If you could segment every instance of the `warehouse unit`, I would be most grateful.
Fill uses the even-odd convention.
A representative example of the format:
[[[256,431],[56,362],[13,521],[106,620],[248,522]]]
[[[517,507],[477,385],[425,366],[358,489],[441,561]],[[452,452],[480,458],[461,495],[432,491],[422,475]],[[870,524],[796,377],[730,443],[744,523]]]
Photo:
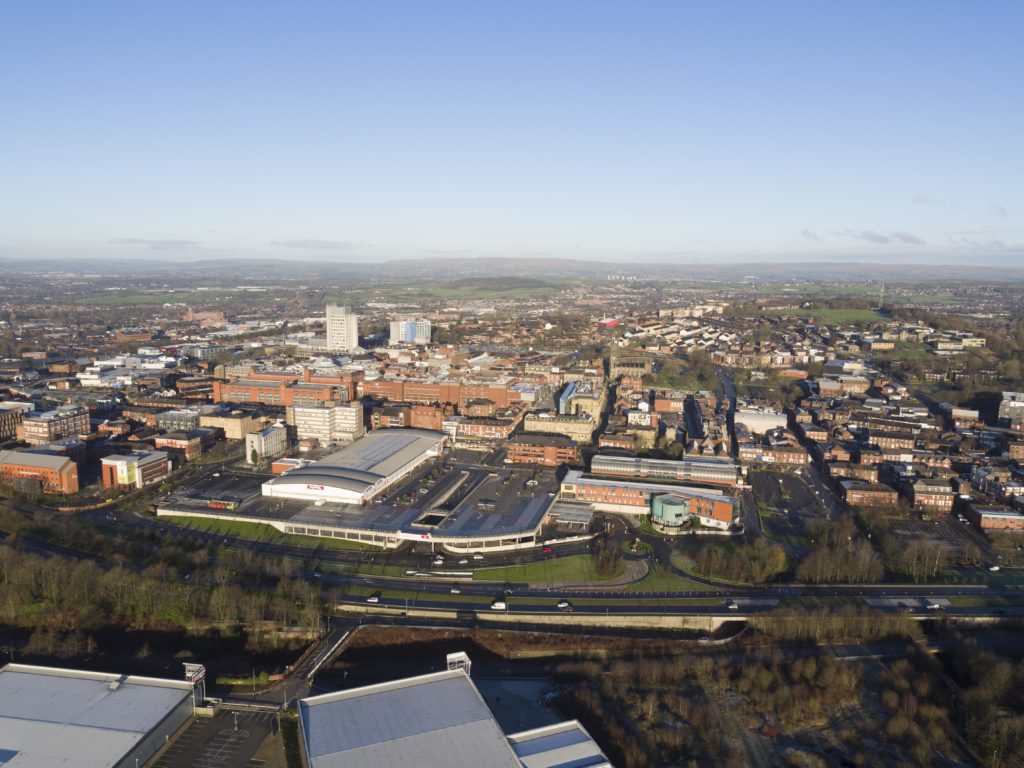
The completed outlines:
[[[0,668],[0,764],[5,768],[59,768],[64,765],[79,768],[134,768],[145,764],[194,714],[196,693],[191,682],[13,664]]]
[[[300,731],[307,768],[405,768],[409,766],[444,766],[448,768],[553,768],[561,765],[576,768],[611,768],[610,762],[578,721],[570,721],[516,734],[505,735],[469,675],[470,663],[465,653],[449,654],[446,671],[338,692],[301,700],[298,706]]]

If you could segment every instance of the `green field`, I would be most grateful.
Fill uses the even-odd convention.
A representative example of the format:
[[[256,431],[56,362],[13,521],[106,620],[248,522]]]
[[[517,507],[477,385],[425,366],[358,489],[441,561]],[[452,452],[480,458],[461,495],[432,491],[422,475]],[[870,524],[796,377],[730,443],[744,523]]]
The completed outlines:
[[[196,291],[135,294],[127,294],[112,292],[78,298],[75,303],[83,304],[107,306],[138,305],[152,305],[168,303],[196,303],[233,295],[238,291],[223,290],[219,291]]]
[[[521,565],[482,569],[474,571],[474,580],[481,581],[540,583],[552,584],[587,584],[607,581],[620,574],[601,575],[597,573],[592,555],[580,554],[528,563]]]
[[[380,548],[367,544],[338,539],[284,534],[271,526],[266,524],[208,518],[198,518],[179,516],[160,516],[158,520],[190,529],[262,542],[300,546],[312,549],[330,549],[370,551],[380,551]]]

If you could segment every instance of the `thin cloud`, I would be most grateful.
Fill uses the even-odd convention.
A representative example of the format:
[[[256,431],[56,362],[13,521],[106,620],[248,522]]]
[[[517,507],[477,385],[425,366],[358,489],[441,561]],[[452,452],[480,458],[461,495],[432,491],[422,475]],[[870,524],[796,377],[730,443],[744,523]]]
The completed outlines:
[[[893,239],[902,243],[916,245],[924,245],[926,241],[908,232],[902,231],[896,231],[891,233]]]
[[[1005,219],[1009,218],[1009,212],[1004,206],[1000,205],[993,205],[989,207],[989,212],[994,216],[1001,219]]]
[[[820,242],[821,238],[818,234],[808,229],[804,229],[801,233],[801,237],[807,240],[814,242]]]
[[[949,201],[921,194],[917,194],[912,199],[912,203],[918,206],[940,208],[948,208],[954,205]]]
[[[877,244],[886,244],[890,243],[892,238],[873,230],[864,230],[858,231],[848,230],[844,233],[849,237]]]
[[[978,240],[966,237],[954,238],[954,242],[961,247],[973,251],[1006,251],[1008,247],[1006,242],[997,238],[991,238],[987,240]]]
[[[355,241],[316,239],[301,239],[274,240],[269,243],[274,246],[303,249],[347,251],[370,247],[369,244]]]
[[[200,241],[172,239],[119,238],[118,238],[106,241],[110,244],[131,245],[140,245],[148,247],[150,250],[165,251],[171,251],[195,249],[201,248]]]

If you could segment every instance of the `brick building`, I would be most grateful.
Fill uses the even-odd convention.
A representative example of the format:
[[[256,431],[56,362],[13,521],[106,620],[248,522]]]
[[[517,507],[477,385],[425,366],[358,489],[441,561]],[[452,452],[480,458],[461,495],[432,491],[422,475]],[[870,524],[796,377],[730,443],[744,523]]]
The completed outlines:
[[[50,411],[25,413],[18,433],[20,438],[32,445],[46,445],[65,437],[89,434],[91,430],[89,412],[86,407],[74,405],[65,405]]]
[[[867,483],[854,480],[842,480],[840,484],[840,495],[849,506],[870,507],[895,507],[898,503],[898,495],[895,489],[885,485],[873,483]]]
[[[525,433],[509,437],[506,458],[508,463],[531,464],[549,467],[555,467],[565,464],[577,464],[581,458],[578,445],[572,439],[560,435],[534,434]]]
[[[115,454],[101,459],[101,480],[104,488],[140,488],[162,480],[171,474],[171,462],[166,452],[141,450],[123,454]]]
[[[79,488],[78,465],[66,456],[24,451],[0,451],[0,477],[17,487],[20,481],[38,481],[41,492],[66,494],[78,492]]]

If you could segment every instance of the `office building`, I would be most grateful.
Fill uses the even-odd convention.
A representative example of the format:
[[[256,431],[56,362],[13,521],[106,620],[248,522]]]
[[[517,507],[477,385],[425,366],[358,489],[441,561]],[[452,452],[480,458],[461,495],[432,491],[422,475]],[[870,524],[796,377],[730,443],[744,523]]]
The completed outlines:
[[[0,478],[4,479],[6,484],[18,490],[65,494],[74,493],[79,490],[78,465],[67,456],[27,451],[0,451]]]
[[[552,434],[535,434],[523,433],[509,437],[505,463],[528,464],[550,467],[556,467],[566,464],[577,464],[580,459],[580,449],[576,442],[564,435]]]
[[[261,428],[266,421],[264,417],[257,413],[238,411],[227,413],[222,412],[200,415],[200,425],[205,428],[218,429],[222,430],[226,439],[243,440],[246,435]]]
[[[197,409],[175,409],[158,413],[156,417],[156,427],[167,432],[187,432],[196,429],[200,426],[200,411]]]
[[[329,352],[350,352],[358,349],[358,316],[347,307],[331,304],[326,306],[326,347]]]
[[[162,480],[171,474],[171,462],[167,453],[163,451],[134,451],[126,454],[116,454],[105,457],[101,460],[101,477],[103,486],[109,488],[140,488]]]
[[[253,463],[252,458],[255,453],[257,462],[279,458],[287,451],[289,445],[285,426],[273,426],[246,435],[245,457],[248,462]]]
[[[405,318],[390,321],[389,341],[391,345],[414,344],[426,344],[430,343],[431,325],[430,320],[421,320]]]
[[[89,434],[91,430],[89,412],[84,406],[66,405],[49,411],[28,413],[24,415],[19,430],[21,439],[32,445],[46,445],[65,437]]]
[[[19,425],[22,423],[23,413],[20,409],[9,409],[0,408],[0,439],[6,439],[14,437],[17,433]]]
[[[311,406],[297,405],[288,408],[286,412],[286,423],[293,428],[296,439],[316,439],[322,446],[351,443],[364,433],[362,404],[358,402],[337,405]]]
[[[407,318],[390,321],[390,341],[391,345],[406,344],[429,344],[431,340],[432,323],[427,319],[419,319]]]
[[[663,529],[677,527],[692,517],[703,526],[727,529],[737,516],[736,499],[720,491],[692,487],[596,478],[571,469],[562,480],[559,501],[590,503],[597,510],[644,518],[653,514],[653,521],[659,524]]]

